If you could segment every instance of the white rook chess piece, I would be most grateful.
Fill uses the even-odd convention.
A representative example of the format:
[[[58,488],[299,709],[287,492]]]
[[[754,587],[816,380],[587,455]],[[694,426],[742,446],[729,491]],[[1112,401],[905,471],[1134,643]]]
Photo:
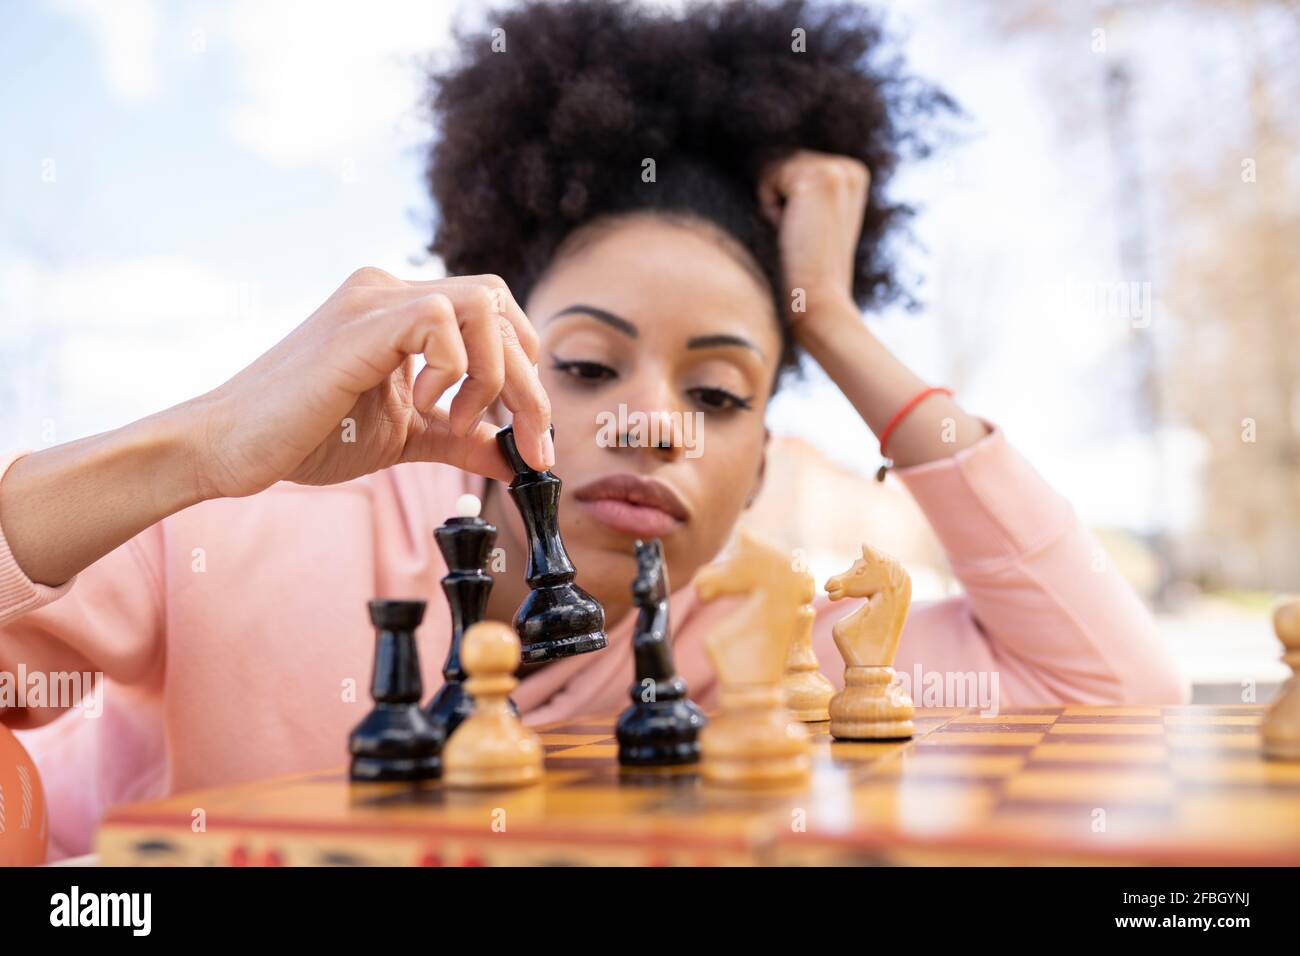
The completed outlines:
[[[832,634],[846,665],[845,686],[830,702],[830,733],[835,739],[865,740],[909,738],[913,733],[914,704],[903,688],[894,681],[893,665],[901,632],[910,605],[911,581],[905,569],[890,557],[863,544],[862,555],[849,570],[828,580],[826,588],[832,601],[848,597],[867,597],[865,605],[834,624]]]
[[[448,786],[463,788],[497,788],[527,786],[541,780],[543,773],[543,749],[538,735],[525,727],[509,707],[508,695],[518,683],[513,675],[520,663],[521,644],[511,626],[495,621],[480,621],[465,631],[462,644],[462,663],[469,677],[464,685],[474,701],[474,710],[451,735],[443,750],[443,779]]]
[[[1269,758],[1300,761],[1300,675],[1300,623],[1300,600],[1294,600],[1280,605],[1274,612],[1274,628],[1284,647],[1284,659],[1294,672],[1270,707],[1262,723],[1261,732],[1264,752]]]

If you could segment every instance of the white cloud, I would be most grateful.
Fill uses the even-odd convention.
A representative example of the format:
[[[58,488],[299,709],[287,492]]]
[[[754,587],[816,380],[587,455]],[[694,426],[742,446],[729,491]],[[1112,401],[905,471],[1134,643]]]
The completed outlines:
[[[159,32],[159,10],[156,0],[54,0],[55,7],[82,20],[98,41],[106,81],[111,92],[120,99],[134,101],[149,100],[159,91],[160,73],[157,51]]]
[[[226,118],[231,137],[240,146],[280,168],[322,167],[337,173],[346,181],[366,178],[366,169],[383,166],[360,161],[372,148],[390,156],[403,138],[412,141],[424,132],[417,113],[421,92],[420,59],[448,43],[453,15],[473,14],[480,6],[471,0],[460,4],[425,0],[375,0],[365,3],[336,0],[235,0],[216,9],[160,5],[157,0],[49,0],[52,6],[80,21],[97,42],[107,85],[116,97],[129,101],[149,100],[160,91],[164,77],[159,55],[160,35],[190,35],[201,21],[205,52],[224,57],[236,95]]]
[[[0,259],[0,403],[8,413],[0,418],[0,450],[66,441],[125,424],[198,395],[218,385],[255,360],[312,313],[345,277],[345,271],[305,287],[253,262],[245,275],[217,269],[180,255],[152,255],[59,266],[44,265],[29,258]],[[388,248],[376,248],[367,262],[408,278],[435,278],[442,274],[438,262],[409,266],[399,242]]]
[[[141,334],[188,326],[248,324],[257,317],[256,287],[218,274],[203,265],[178,256],[145,256],[64,268],[41,267],[21,258],[0,264],[0,308],[14,316],[27,316],[29,323],[87,331]]]
[[[376,142],[390,152],[400,130],[411,127],[421,89],[417,59],[447,42],[454,4],[412,0],[360,3],[324,3],[302,0],[268,3],[263,0],[241,0],[231,6],[225,29],[233,46],[232,65],[240,98],[229,116],[230,131],[238,143],[281,168],[319,166],[348,175],[365,176],[357,158]]]
[[[21,259],[0,262],[0,357],[0,374],[17,404],[0,424],[0,448],[46,444],[48,430],[61,442],[129,422],[212,389],[258,356],[307,315],[312,306],[287,302],[255,281],[229,276],[182,257],[150,256],[55,269]]]

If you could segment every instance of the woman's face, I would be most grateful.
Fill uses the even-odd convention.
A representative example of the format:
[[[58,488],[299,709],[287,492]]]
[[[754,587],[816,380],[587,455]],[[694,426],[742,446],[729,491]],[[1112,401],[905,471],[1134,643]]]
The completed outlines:
[[[555,261],[524,306],[541,339],[540,377],[552,403],[557,462],[554,472],[564,480],[560,512],[561,534],[584,587],[605,603],[626,601],[635,571],[634,540],[661,538],[675,586],[681,586],[722,549],[739,515],[759,488],[766,438],[764,415],[782,346],[768,290],[741,251],[710,226],[640,214],[603,224]]]

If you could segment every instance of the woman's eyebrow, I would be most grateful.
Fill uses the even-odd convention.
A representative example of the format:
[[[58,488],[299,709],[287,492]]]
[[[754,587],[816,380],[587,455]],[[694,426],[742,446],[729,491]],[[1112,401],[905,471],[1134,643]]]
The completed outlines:
[[[728,334],[716,334],[694,337],[688,340],[687,349],[696,349],[711,348],[723,346],[736,346],[750,349],[762,356],[762,350],[752,342],[740,336]]]
[[[551,316],[551,320],[570,314],[583,314],[602,322],[631,338],[636,338],[640,335],[638,329],[630,322],[605,310],[582,304],[574,304],[563,309]]]

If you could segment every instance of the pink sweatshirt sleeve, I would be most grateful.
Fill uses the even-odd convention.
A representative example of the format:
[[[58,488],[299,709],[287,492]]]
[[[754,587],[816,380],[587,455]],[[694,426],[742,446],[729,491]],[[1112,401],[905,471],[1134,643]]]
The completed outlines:
[[[161,578],[162,528],[157,524],[99,560],[76,577],[55,588],[33,582],[18,565],[0,526],[0,672],[33,674],[100,673],[120,684],[137,684],[153,673],[163,654],[163,618]],[[0,710],[0,720],[13,727],[32,727],[52,721],[61,711],[53,708],[27,709],[16,712]],[[0,480],[18,457],[21,453],[0,459]]]
[[[965,594],[935,603],[914,605],[904,629],[895,667],[908,683],[919,706],[927,687],[984,686],[994,690],[998,709],[1054,703],[1135,704],[1178,703],[1188,700],[1189,690],[1159,636],[1154,619],[1068,505],[1007,442],[999,429],[951,458],[897,471],[935,530]],[[814,641],[824,668],[838,687],[843,682],[842,667],[830,633],[832,624],[856,608],[856,602],[833,603],[823,596],[818,600]]]
[[[75,578],[56,588],[48,587],[31,581],[14,559],[2,528],[0,528],[0,626],[34,609],[50,603],[68,591],[71,587]],[[0,483],[14,462],[29,452],[25,450],[0,457]]]

